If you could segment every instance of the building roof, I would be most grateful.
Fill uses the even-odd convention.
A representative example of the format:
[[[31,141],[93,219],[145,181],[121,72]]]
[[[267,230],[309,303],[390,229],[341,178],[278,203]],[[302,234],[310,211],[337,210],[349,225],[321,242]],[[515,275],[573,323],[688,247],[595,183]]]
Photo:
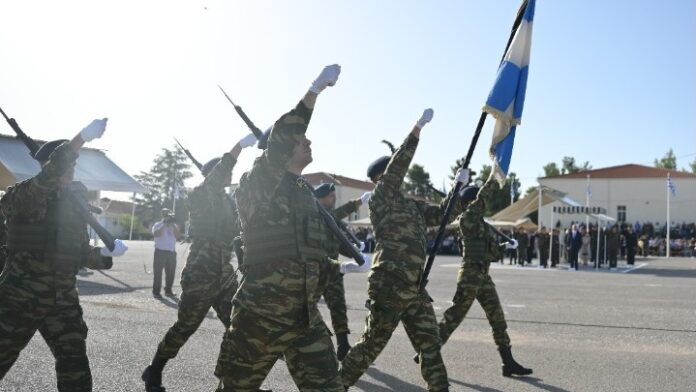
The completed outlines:
[[[323,172],[317,172],[304,175],[303,176],[308,182],[314,186],[324,183],[328,183],[332,182],[339,186],[344,186],[352,188],[362,189],[368,191],[372,191],[375,186],[372,182],[363,181],[339,175]]]
[[[674,178],[691,178],[696,179],[696,174],[682,171],[665,169],[646,166],[635,164],[627,164],[623,165],[609,167],[556,176],[544,177],[539,179],[586,179],[588,174],[592,178],[666,178],[668,173]]]
[[[145,193],[146,189],[107,157],[103,151],[90,148],[82,148],[75,169],[75,180],[81,181],[89,190],[98,191],[130,192]],[[3,189],[16,183],[32,177],[39,173],[41,166],[31,157],[27,148],[20,140],[12,136],[0,135],[0,185]],[[44,141],[35,140],[41,145]]]
[[[114,200],[107,198],[101,198],[99,205],[100,207],[105,209],[104,213],[116,214],[114,215],[126,214],[130,215],[132,211],[133,203],[129,201]]]

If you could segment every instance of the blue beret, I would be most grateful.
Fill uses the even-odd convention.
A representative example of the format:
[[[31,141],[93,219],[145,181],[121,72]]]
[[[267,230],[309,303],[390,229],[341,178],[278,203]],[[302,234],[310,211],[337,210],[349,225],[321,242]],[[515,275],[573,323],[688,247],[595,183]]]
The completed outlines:
[[[379,158],[370,164],[367,171],[367,175],[371,180],[375,181],[376,177],[384,172],[391,158],[390,156],[384,156]]]
[[[317,198],[321,198],[325,197],[330,194],[330,193],[335,191],[335,187],[334,183],[323,183],[315,187],[313,192],[315,197]]]

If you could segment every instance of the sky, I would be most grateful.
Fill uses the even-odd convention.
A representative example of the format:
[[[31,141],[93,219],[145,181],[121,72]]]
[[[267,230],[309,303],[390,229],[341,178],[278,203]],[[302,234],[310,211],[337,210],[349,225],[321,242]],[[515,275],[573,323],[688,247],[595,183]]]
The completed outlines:
[[[235,0],[20,1],[0,1],[0,106],[32,136],[41,139],[70,138],[94,118],[110,118],[104,137],[88,145],[105,150],[110,158],[132,175],[149,169],[156,154],[179,139],[202,162],[226,152],[249,131],[215,85],[221,84],[262,130],[295,105],[325,65],[337,63],[343,67],[338,83],[320,95],[308,132],[315,160],[304,172],[325,171],[365,180],[368,163],[389,152],[382,138],[400,145],[425,108],[434,108],[434,119],[423,131],[414,162],[425,166],[437,188],[443,185],[455,160],[466,155],[481,108],[491,88],[520,0],[417,1]],[[518,128],[510,170],[517,173],[523,189],[535,185],[544,164],[571,156],[596,168],[632,163],[649,165],[673,148],[680,168],[696,159],[696,5],[690,0],[647,1],[611,0],[560,1],[537,0],[528,85],[522,124]],[[491,163],[488,155],[493,121],[489,120],[473,156],[472,169]],[[249,168],[260,149],[244,150],[232,176],[235,181]],[[11,134],[11,129],[2,122],[0,133]],[[202,179],[197,175],[186,184],[192,186]]]

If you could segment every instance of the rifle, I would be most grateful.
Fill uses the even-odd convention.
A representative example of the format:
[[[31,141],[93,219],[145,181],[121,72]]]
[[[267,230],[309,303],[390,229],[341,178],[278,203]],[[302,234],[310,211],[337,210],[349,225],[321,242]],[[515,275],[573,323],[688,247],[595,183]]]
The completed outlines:
[[[226,98],[233,106],[235,110],[251,131],[256,136],[257,140],[261,140],[263,136],[263,132],[252,122],[240,106],[235,104],[222,87],[218,85],[219,88]],[[265,146],[259,146],[259,149],[265,149]]]
[[[450,194],[444,214],[443,219],[440,224],[436,238],[424,267],[422,276],[418,287],[422,291],[427,284],[430,271],[440,244],[444,236],[445,229],[452,211],[456,202],[454,195],[457,195],[461,187],[461,183],[457,182],[455,185],[454,191]],[[463,163],[462,168],[468,168],[487,116],[487,112],[483,111],[480,116],[466,156]],[[522,21],[528,2],[527,0],[524,0],[518,11],[517,15],[513,24],[509,38],[501,59],[501,64],[504,59],[507,52]]]
[[[191,161],[198,169],[202,171],[203,165],[199,161],[195,159],[189,150],[184,147],[183,146],[175,137],[174,139],[175,141],[183,152],[186,154]]]
[[[85,185],[78,181],[73,181],[66,195],[81,216],[97,234],[109,250],[113,251],[115,247],[115,237],[94,218],[90,212],[90,206],[85,199],[77,195],[76,191],[87,191]],[[29,150],[32,159],[40,147],[33,139],[23,132],[14,118],[9,118],[4,111],[0,107],[0,112],[20,139]]]

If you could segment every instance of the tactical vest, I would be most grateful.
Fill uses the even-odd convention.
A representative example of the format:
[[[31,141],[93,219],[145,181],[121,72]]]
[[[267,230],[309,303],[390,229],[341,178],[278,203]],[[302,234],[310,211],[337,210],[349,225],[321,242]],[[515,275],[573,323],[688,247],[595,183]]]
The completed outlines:
[[[306,261],[318,261],[326,257],[326,251],[325,246],[329,239],[326,227],[318,209],[310,186],[301,178],[293,179],[291,175],[286,175],[279,186],[278,192],[288,197],[290,209],[288,219],[283,219],[281,223],[272,225],[265,222],[250,222],[242,232],[245,251],[245,265],[250,265],[281,260]]]
[[[492,242],[490,238],[490,235],[483,221],[481,221],[478,230],[476,230],[476,234],[464,235],[462,239],[462,247],[464,259],[467,262],[474,262],[483,263],[490,262],[488,253]]]
[[[47,213],[43,221],[37,222],[27,222],[20,219],[14,219],[7,224],[7,247],[8,253],[23,251],[42,254],[46,260],[53,262],[56,272],[71,273],[77,273],[89,249],[89,238],[87,233],[86,224],[68,197],[63,196],[48,201]]]
[[[205,209],[191,215],[191,221],[190,232],[195,240],[201,239],[229,245],[231,247],[233,239],[237,236],[239,231],[236,216],[233,212],[232,206],[227,195],[222,193],[211,195],[212,200],[204,199],[208,204]]]

